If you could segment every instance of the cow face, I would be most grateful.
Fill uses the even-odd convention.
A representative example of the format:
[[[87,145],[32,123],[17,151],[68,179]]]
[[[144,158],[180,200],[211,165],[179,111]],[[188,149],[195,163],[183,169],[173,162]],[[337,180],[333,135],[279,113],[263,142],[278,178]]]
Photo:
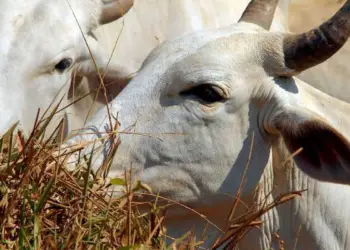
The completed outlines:
[[[314,178],[324,181],[349,184],[350,144],[342,134],[332,126],[332,122],[324,113],[324,103],[331,102],[331,97],[317,93],[296,80],[292,76],[325,60],[334,54],[346,41],[347,31],[343,26],[343,15],[349,10],[350,0],[336,16],[320,27],[321,32],[317,29],[301,35],[294,35],[269,32],[257,25],[268,15],[260,9],[272,10],[271,5],[275,0],[268,1],[258,0],[252,2],[243,16],[242,21],[225,29],[200,32],[182,37],[165,43],[149,55],[138,74],[111,104],[112,115],[118,118],[121,124],[120,133],[121,144],[111,168],[110,176],[115,176],[130,168],[134,170],[135,177],[152,187],[154,191],[177,201],[204,203],[213,203],[215,199],[225,197],[225,193],[236,194],[245,176],[247,180],[240,194],[244,194],[253,189],[258,183],[266,166],[273,164],[270,151],[283,139],[284,147],[291,155],[301,147],[304,151],[295,157],[298,167]],[[90,123],[92,132],[105,132],[108,111],[102,108]],[[91,135],[74,137],[69,143],[75,143],[80,140],[90,140],[95,136]],[[97,157],[95,152],[96,167],[105,155]],[[103,144],[103,154],[110,144]],[[263,21],[263,27],[269,27],[269,22]],[[332,32],[337,29],[341,24],[339,32]],[[333,38],[327,40],[323,37]]]
[[[263,170],[269,159],[269,146],[265,144],[258,127],[257,118],[259,111],[259,102],[255,95],[263,83],[271,85],[272,78],[267,75],[262,65],[259,45],[268,33],[262,29],[252,24],[241,23],[234,28],[220,30],[215,32],[204,32],[180,38],[164,44],[149,55],[138,74],[112,103],[113,115],[117,116],[121,124],[121,131],[128,130],[130,134],[121,136],[121,144],[118,150],[114,166],[111,171],[111,176],[117,175],[126,168],[132,167],[135,171],[135,176],[151,186],[153,190],[173,199],[184,201],[197,200],[223,192],[238,190],[244,170],[247,166],[251,145],[254,144],[254,151],[250,158],[250,164],[255,167],[246,168],[250,181],[244,190],[251,190],[259,180]],[[107,121],[106,114],[102,109],[92,121],[91,124],[102,124]],[[249,33],[242,33],[248,29]],[[132,135],[134,131],[137,135]]]
[[[51,103],[59,100],[64,93],[73,68],[82,63],[91,60],[91,55],[86,45],[86,41],[91,48],[91,52],[96,58],[97,63],[101,63],[100,52],[95,41],[88,35],[98,24],[107,22],[118,17],[118,12],[112,1],[102,3],[98,0],[91,0],[87,1],[79,0],[62,1],[48,0],[25,1],[13,0],[0,2],[0,14],[1,24],[0,33],[2,38],[0,44],[0,107],[0,114],[1,118],[0,129],[1,134],[13,123],[19,120],[27,133],[32,128],[38,108],[42,108],[42,113]]]

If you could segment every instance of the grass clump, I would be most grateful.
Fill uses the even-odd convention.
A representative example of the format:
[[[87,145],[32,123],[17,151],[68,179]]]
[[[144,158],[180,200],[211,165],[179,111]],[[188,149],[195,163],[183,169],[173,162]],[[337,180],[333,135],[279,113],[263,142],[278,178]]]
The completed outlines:
[[[25,139],[20,130],[16,129],[17,123],[0,139],[0,248],[5,249],[189,249],[200,248],[202,242],[195,239],[190,232],[178,239],[174,239],[173,244],[166,246],[166,230],[163,224],[165,216],[164,212],[171,201],[167,205],[159,206],[157,202],[161,197],[153,195],[155,202],[136,202],[133,198],[140,190],[152,196],[150,188],[139,182],[133,184],[126,178],[108,180],[104,177],[119,144],[117,139],[108,156],[98,172],[91,172],[91,165],[94,154],[82,155],[84,147],[80,145],[68,148],[61,147],[61,135],[65,122],[64,118],[50,136],[44,136],[47,127],[57,109],[56,107],[48,118],[39,120],[39,112],[31,134]],[[262,225],[258,218],[270,209],[291,199],[301,194],[297,192],[292,194],[283,195],[261,209],[257,206],[248,208],[245,213],[234,219],[230,220],[231,226],[227,229],[225,234],[217,240],[213,248],[226,245],[228,249],[233,248],[252,228]],[[69,171],[65,168],[66,160],[71,154],[81,152],[82,163],[74,171]],[[111,190],[116,187],[124,190],[124,194],[118,198],[113,198]],[[139,205],[148,206],[147,213],[138,209]],[[232,215],[235,209],[236,203],[232,210]]]
[[[48,123],[45,118],[39,122],[37,118],[32,133],[28,139],[24,138],[20,130],[15,130],[16,124],[0,139],[0,244],[3,249],[116,249],[122,247],[128,249],[132,246],[142,246],[142,242],[147,243],[151,247],[157,247],[159,232],[151,226],[159,224],[159,219],[152,211],[142,214],[133,209],[134,204],[130,204],[132,196],[128,194],[112,201],[110,193],[111,184],[99,176],[94,174],[90,170],[92,156],[83,156],[87,165],[70,172],[65,167],[65,161],[71,154],[83,149],[83,147],[70,148],[66,150],[60,147],[59,138],[64,119],[49,138],[43,136]],[[127,182],[114,179],[112,184],[122,186],[132,192],[146,186],[138,184],[131,186]]]

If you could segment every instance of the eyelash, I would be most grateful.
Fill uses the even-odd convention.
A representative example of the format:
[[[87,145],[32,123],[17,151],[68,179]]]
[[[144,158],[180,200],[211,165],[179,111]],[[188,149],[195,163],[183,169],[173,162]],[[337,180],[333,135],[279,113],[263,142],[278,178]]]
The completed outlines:
[[[180,95],[185,96],[194,96],[198,98],[208,104],[218,102],[225,100],[225,97],[217,90],[220,89],[216,86],[211,84],[202,84],[181,92]]]

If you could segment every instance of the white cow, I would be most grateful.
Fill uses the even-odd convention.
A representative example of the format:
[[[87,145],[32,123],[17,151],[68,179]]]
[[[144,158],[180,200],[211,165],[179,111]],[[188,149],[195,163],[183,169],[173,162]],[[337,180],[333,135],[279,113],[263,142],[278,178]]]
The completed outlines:
[[[112,62],[119,65],[123,65],[125,72],[121,72],[121,75],[126,75],[134,73],[138,71],[142,63],[150,52],[161,43],[167,40],[192,32],[212,28],[217,28],[225,26],[237,21],[250,0],[231,1],[233,0],[136,0],[134,6],[122,19],[100,27],[93,32],[99,42],[103,47],[107,54],[112,55]],[[104,106],[104,100],[105,98],[101,90],[98,100],[100,102],[94,102],[95,95],[80,99],[93,90],[97,89],[100,85],[97,77],[91,77],[88,84],[76,84],[85,82],[76,81],[72,86],[70,97],[71,102],[81,99],[70,109],[70,128],[75,129],[80,128],[84,123],[88,114],[92,115],[98,109]],[[288,8],[290,0],[282,0],[279,4],[276,10],[275,17],[271,29],[275,31],[283,31],[287,25],[287,18]],[[111,83],[113,80],[106,78],[105,83],[108,87],[108,93],[112,100],[120,91],[120,87],[124,85],[119,81],[117,85]],[[112,69],[116,71],[116,67],[108,67]],[[93,107],[92,111],[89,107]]]
[[[238,23],[223,28],[197,32],[168,41],[157,47],[145,60],[138,74],[111,103],[111,110],[121,123],[121,130],[130,129],[138,135],[120,134],[121,144],[111,168],[110,177],[115,176],[132,166],[135,171],[135,177],[151,186],[154,192],[193,207],[221,228],[226,226],[228,214],[244,174],[246,178],[241,200],[247,204],[260,203],[267,197],[268,203],[283,192],[307,189],[303,197],[276,208],[261,217],[264,222],[262,228],[252,230],[241,244],[241,249],[277,249],[278,245],[272,235],[277,232],[285,243],[285,249],[349,249],[350,189],[346,184],[350,184],[350,141],[349,121],[350,104],[338,100],[316,89],[295,77],[299,73],[325,61],[339,50],[347,40],[350,32],[350,0],[344,6],[334,17],[315,30],[299,35],[268,31],[277,0],[255,0],[249,6]],[[190,212],[173,206],[168,215],[168,234],[176,237],[194,227],[199,238],[207,222]],[[98,111],[89,124],[92,131],[104,132],[108,126],[107,112],[106,108]],[[92,140],[96,136],[85,134],[71,139],[69,143]],[[210,227],[211,236],[206,243],[208,247],[219,232]],[[290,161],[289,156],[300,148],[304,149]],[[104,156],[95,154],[96,168]],[[250,165],[245,172],[248,160]]]
[[[104,49],[112,58],[113,63],[123,65],[125,72],[120,72],[121,76],[127,75],[137,72],[145,58],[156,46],[165,41],[187,33],[206,29],[223,27],[237,21],[250,0],[233,1],[229,0],[136,0],[134,6],[123,19],[102,26],[93,32]],[[278,3],[271,29],[273,31],[287,31],[289,26],[292,32],[300,32],[305,31],[334,14],[344,1],[334,0],[283,0]],[[343,90],[349,75],[348,65],[343,63],[349,56],[350,44],[346,44],[338,54],[326,62],[302,73],[299,77],[313,86],[339,99],[350,102],[350,96]],[[94,102],[94,95],[87,96],[70,108],[70,126],[73,130],[82,127],[88,114],[92,115],[98,109],[105,105],[104,94],[100,91],[98,102]],[[73,84],[70,96],[71,103],[99,87],[100,83],[97,77],[89,80],[90,89],[87,84]],[[115,84],[111,84],[112,79],[105,78],[109,98],[113,99],[120,91],[128,81],[119,81]],[[327,84],[331,81],[335,84]]]
[[[103,54],[102,50],[91,36],[91,31],[99,25],[113,21],[122,16],[123,10],[126,11],[132,6],[133,0],[106,1],[98,0],[65,0],[61,1],[53,0],[0,0],[0,7],[0,118],[0,136],[12,125],[19,120],[26,134],[32,129],[38,108],[41,108],[41,116],[52,101],[59,99],[64,92],[65,84],[69,81],[72,67],[79,64],[88,74],[93,64],[88,50],[84,40],[84,35],[99,66],[104,67],[109,58]],[[113,72],[109,72],[112,77],[119,77]],[[113,66],[118,69],[118,65]]]

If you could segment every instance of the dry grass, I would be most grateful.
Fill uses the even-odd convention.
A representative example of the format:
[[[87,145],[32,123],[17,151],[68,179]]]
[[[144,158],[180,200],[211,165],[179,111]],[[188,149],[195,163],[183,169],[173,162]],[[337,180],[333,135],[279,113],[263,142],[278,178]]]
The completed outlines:
[[[93,154],[82,155],[82,162],[76,170],[69,172],[65,167],[65,159],[71,154],[78,151],[82,152],[83,147],[60,148],[61,132],[64,123],[64,119],[51,136],[44,137],[45,130],[51,119],[59,108],[55,108],[47,119],[39,119],[39,112],[31,135],[26,140],[20,131],[15,130],[15,126],[11,129],[0,139],[0,234],[1,238],[0,245],[2,249],[193,249],[200,246],[202,242],[197,242],[190,232],[179,239],[175,239],[172,245],[166,245],[165,229],[163,225],[164,216],[167,205],[158,206],[157,201],[160,197],[154,196],[156,201],[146,203],[137,202],[132,199],[140,190],[151,195],[151,191],[147,186],[140,183],[131,184],[127,179],[114,179],[108,183],[104,177],[106,173],[95,174],[91,170],[91,165]],[[230,220],[231,225],[223,236],[217,240],[214,249],[220,246],[227,245],[227,249],[231,249],[254,227],[259,227],[262,223],[258,218],[273,207],[292,199],[301,194],[298,192],[281,196],[271,203],[247,208],[245,212],[234,219]],[[123,187],[126,194],[117,199],[112,199],[110,191],[114,184]],[[117,142],[111,149],[110,156],[101,167],[106,169],[105,164],[109,164],[119,145]],[[149,209],[140,212],[138,206],[147,205]],[[232,215],[235,209],[236,203],[232,209]]]
[[[83,156],[87,165],[72,172],[68,172],[64,166],[65,160],[70,154],[82,149],[81,147],[67,150],[59,148],[59,141],[62,126],[58,126],[54,133],[45,140],[43,136],[51,116],[48,119],[36,120],[32,133],[26,141],[20,131],[15,132],[14,127],[0,140],[0,189],[1,245],[3,249],[111,249],[145,243],[152,247],[160,247],[159,233],[161,218],[156,215],[153,210],[144,214],[138,213],[132,200],[132,193],[146,187],[138,183],[132,186],[122,179],[113,180],[114,185],[121,185],[126,187],[127,195],[115,200],[111,200],[107,187],[111,185],[90,171],[91,157]],[[53,114],[58,110],[54,109]],[[64,124],[63,119],[60,124]]]

